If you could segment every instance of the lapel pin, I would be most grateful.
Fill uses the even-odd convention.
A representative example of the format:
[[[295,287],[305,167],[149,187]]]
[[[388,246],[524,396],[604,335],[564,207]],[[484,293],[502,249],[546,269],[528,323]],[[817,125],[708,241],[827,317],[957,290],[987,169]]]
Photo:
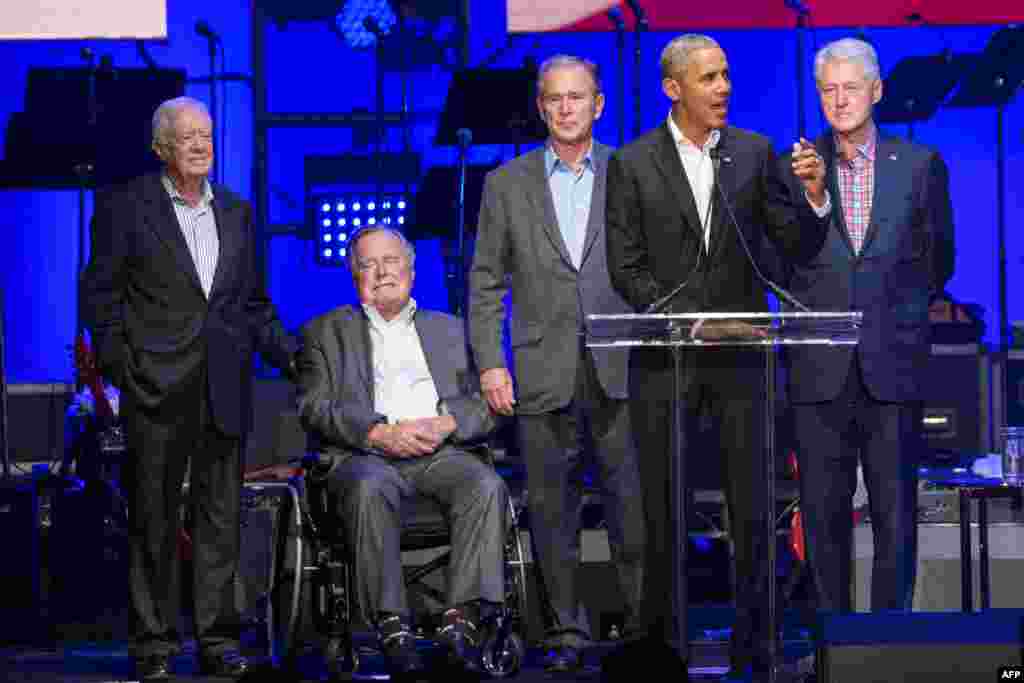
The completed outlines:
[[[724,156],[722,160],[724,164],[729,164],[733,161],[732,160],[730,156]]]
[[[895,161],[897,160],[897,155],[894,153],[893,153],[889,155],[889,159]]]

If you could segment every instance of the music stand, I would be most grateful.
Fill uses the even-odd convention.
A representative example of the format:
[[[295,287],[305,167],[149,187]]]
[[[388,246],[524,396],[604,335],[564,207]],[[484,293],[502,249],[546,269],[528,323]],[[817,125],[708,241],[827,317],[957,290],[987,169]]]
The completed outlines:
[[[457,131],[464,128],[471,132],[473,145],[487,144],[514,145],[537,143],[545,139],[547,131],[535,104],[535,70],[528,68],[512,69],[469,69],[458,72],[454,75],[446,97],[445,106],[440,118],[435,144],[441,146],[454,146],[458,144]]]
[[[1010,344],[1007,301],[1007,276],[1005,194],[1005,109],[1014,96],[1024,77],[1024,27],[1014,26],[1001,29],[993,35],[972,71],[966,78],[948,106],[964,108],[995,107],[997,116],[997,228],[998,272],[1000,317],[999,338],[1001,351],[1007,349]]]
[[[448,264],[448,277],[453,286],[449,289],[450,309],[457,315],[463,314],[466,306],[465,192],[465,182],[468,147],[472,144],[512,144],[518,146],[524,143],[535,143],[545,139],[547,131],[535,103],[536,70],[527,67],[516,69],[468,69],[456,73],[447,94],[435,141],[438,146],[458,146],[458,170],[456,183],[455,224],[457,239],[453,257]]]
[[[931,118],[965,72],[979,57],[975,54],[959,54],[944,53],[935,55],[908,57],[900,60],[885,78],[882,99],[875,108],[875,119],[880,123],[905,123],[908,127],[908,138],[912,140],[914,123]]]

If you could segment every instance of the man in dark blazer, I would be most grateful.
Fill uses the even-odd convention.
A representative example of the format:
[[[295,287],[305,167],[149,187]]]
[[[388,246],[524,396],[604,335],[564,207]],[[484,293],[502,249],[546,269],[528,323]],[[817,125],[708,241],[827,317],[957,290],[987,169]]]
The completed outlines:
[[[824,246],[810,258],[792,264],[790,292],[813,310],[862,310],[863,322],[858,347],[794,347],[786,350],[801,484],[801,500],[809,559],[821,609],[850,611],[852,497],[856,487],[858,459],[862,465],[869,498],[874,545],[871,603],[874,610],[903,610],[911,608],[916,566],[916,488],[920,447],[921,385],[929,353],[928,309],[931,295],[941,292],[955,265],[947,166],[935,151],[878,132],[871,112],[883,93],[876,51],[862,40],[844,39],[821,48],[815,59],[815,74],[822,107],[830,129],[814,142],[828,170],[829,230]]]
[[[299,361],[299,415],[329,462],[328,488],[355,552],[355,594],[366,618],[377,628],[392,674],[409,674],[422,668],[411,629],[399,544],[403,508],[415,494],[439,500],[450,514],[452,538],[448,580],[449,601],[441,636],[458,668],[476,670],[483,631],[480,619],[504,600],[503,550],[507,521],[508,490],[493,468],[474,453],[496,425],[496,418],[480,394],[476,374],[470,365],[463,322],[447,314],[417,308],[410,294],[414,276],[414,249],[398,231],[370,227],[357,234],[350,246],[350,262],[361,306],[341,306],[303,326],[304,350]]]
[[[140,678],[167,678],[167,662],[179,633],[178,537],[184,475],[189,468],[193,550],[192,611],[203,671],[238,677],[248,668],[232,637],[219,635],[212,628],[221,608],[221,593],[238,569],[242,445],[251,423],[251,361],[254,347],[279,368],[289,368],[298,342],[285,332],[266,293],[262,274],[257,266],[250,206],[223,186],[211,186],[207,178],[213,155],[211,120],[203,104],[187,97],[164,102],[154,114],[153,147],[165,166],[162,172],[98,193],[91,229],[90,261],[80,280],[80,310],[84,323],[92,331],[100,372],[121,390],[121,416],[131,454],[123,473],[131,527],[129,543],[130,599],[133,622],[132,651]]]
[[[814,253],[824,236],[825,222],[813,212],[811,202],[823,203],[823,171],[817,159],[798,142],[795,163],[809,196],[793,203],[778,172],[776,158],[768,138],[726,124],[731,84],[727,58],[713,38],[689,34],[672,40],[660,57],[663,89],[672,103],[667,121],[614,154],[609,162],[606,223],[609,273],[614,286],[637,312],[760,312],[768,310],[759,264],[767,238],[781,254]],[[766,512],[763,454],[764,352],[709,348],[684,352],[684,377],[679,398],[684,419],[681,448],[683,459],[706,458],[720,462],[734,545],[737,617],[731,645],[732,668],[739,674],[753,663],[763,663],[769,637],[761,614],[765,591],[763,516]],[[685,553],[685,548],[675,548],[670,469],[673,381],[671,354],[665,349],[637,348],[631,354],[630,371],[633,423],[642,456],[639,461],[648,536],[644,618],[650,639],[677,643],[676,622],[685,633],[685,614],[673,615],[672,553]],[[689,447],[702,415],[709,415],[717,429],[720,451],[696,452]],[[685,605],[686,580],[679,576],[680,604]],[[716,326],[709,324],[693,333],[702,336]],[[676,482],[683,501],[686,482]]]
[[[469,330],[484,394],[493,409],[502,414],[516,413],[519,438],[527,469],[531,531],[555,621],[549,632],[549,669],[575,669],[591,635],[580,610],[575,578],[579,552],[580,471],[591,451],[597,463],[612,559],[616,566],[627,611],[625,631],[632,630],[640,598],[644,538],[634,449],[627,405],[627,351],[584,348],[585,315],[629,312],[629,306],[612,290],[607,272],[604,226],[605,178],[610,149],[593,139],[593,125],[605,105],[595,64],[579,58],[561,55],[546,60],[539,71],[537,104],[550,133],[545,145],[494,170],[486,177],[470,283]],[[506,317],[505,296],[511,292],[510,332],[516,378],[514,390],[502,343],[502,328]]]

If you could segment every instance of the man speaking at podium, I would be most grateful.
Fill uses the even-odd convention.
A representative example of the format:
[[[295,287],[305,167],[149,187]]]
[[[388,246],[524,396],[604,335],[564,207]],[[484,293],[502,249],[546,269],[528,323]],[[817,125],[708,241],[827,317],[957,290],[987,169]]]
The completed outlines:
[[[758,263],[769,239],[785,258],[799,258],[818,250],[828,225],[811,207],[824,205],[824,167],[804,140],[794,145],[794,171],[803,183],[807,198],[792,202],[779,174],[776,157],[768,138],[726,124],[731,86],[728,59],[716,41],[707,36],[690,34],[672,39],[661,55],[662,87],[672,106],[665,122],[614,154],[609,162],[606,223],[609,272],[614,288],[639,312],[767,312],[765,288],[771,286]],[[766,633],[763,525],[760,521],[766,509],[764,461],[764,352],[723,348],[687,352],[681,395],[683,419],[681,471],[689,459],[719,460],[735,546],[737,620],[731,641],[730,661],[734,674],[766,664],[767,647],[774,635]],[[671,510],[670,463],[673,385],[672,358],[667,349],[633,349],[630,366],[630,394],[647,528],[646,599],[642,613],[651,643],[679,641],[673,626],[671,552],[685,553],[685,548],[674,549],[674,514]],[[696,453],[690,446],[698,418],[709,414],[717,430],[719,450]],[[685,577],[679,577],[680,603],[685,605]],[[674,482],[684,492],[686,482]]]

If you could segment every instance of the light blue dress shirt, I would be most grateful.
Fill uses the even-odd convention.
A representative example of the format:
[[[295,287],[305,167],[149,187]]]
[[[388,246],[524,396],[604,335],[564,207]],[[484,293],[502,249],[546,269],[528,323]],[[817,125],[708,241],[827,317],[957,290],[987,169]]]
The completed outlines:
[[[596,170],[592,153],[593,144],[582,161],[582,168],[578,174],[558,157],[549,144],[545,150],[545,166],[559,228],[574,265],[577,269],[580,268],[590,210]]]

